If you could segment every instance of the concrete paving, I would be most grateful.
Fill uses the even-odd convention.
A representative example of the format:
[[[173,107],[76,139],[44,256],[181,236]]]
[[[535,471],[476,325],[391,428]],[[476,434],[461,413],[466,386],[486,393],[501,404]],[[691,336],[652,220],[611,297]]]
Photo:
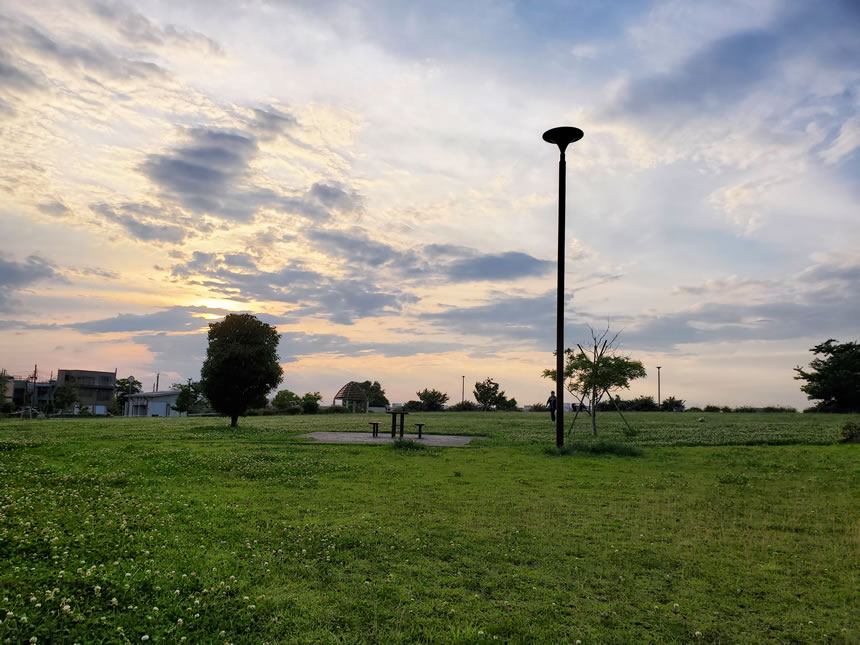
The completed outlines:
[[[302,438],[309,438],[321,443],[348,444],[387,444],[393,441],[389,433],[384,433],[380,431],[379,436],[373,438],[372,433],[356,432],[315,432],[299,436]],[[428,446],[462,447],[468,444],[473,440],[487,438],[480,436],[446,435],[424,434],[420,440],[417,434],[404,434],[404,439],[409,439]]]

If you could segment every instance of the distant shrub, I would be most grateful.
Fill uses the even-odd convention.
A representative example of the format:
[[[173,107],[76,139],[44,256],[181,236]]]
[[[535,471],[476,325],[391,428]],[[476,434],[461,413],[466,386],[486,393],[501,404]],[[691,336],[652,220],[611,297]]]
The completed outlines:
[[[302,411],[302,407],[297,405],[295,405],[285,409],[283,412],[288,415],[297,415],[301,413]]]
[[[739,406],[734,409],[734,412],[739,413],[754,413],[759,412],[757,408],[750,406]]]
[[[405,412],[415,412],[424,411],[425,408],[424,403],[418,400],[411,400],[406,403],[402,408]]]
[[[426,446],[423,444],[411,439],[395,439],[392,443],[392,449],[404,451],[417,451],[426,450]]]
[[[544,449],[545,454],[552,456],[558,456],[571,455],[576,453],[599,454],[607,454],[619,456],[638,456],[642,455],[642,450],[638,447],[634,445],[625,443],[602,440],[601,441],[591,442],[577,441],[566,444],[560,448],[556,446],[549,446]]]
[[[466,412],[477,411],[480,409],[474,402],[466,400],[448,407],[447,410],[457,412]]]
[[[759,412],[768,413],[797,413],[796,408],[789,406],[767,406],[760,408]]]
[[[548,412],[547,404],[543,403],[535,403],[528,407],[527,410],[533,412]]]
[[[321,408],[317,407],[317,411],[327,414],[345,414],[350,412],[348,408],[344,406],[337,405]]]
[[[685,411],[692,412],[702,412],[702,409],[698,407],[690,407],[685,409],[687,410]]]
[[[720,412],[725,413],[731,413],[732,411],[732,409],[728,406],[724,406],[720,408]]]
[[[704,407],[704,412],[719,412],[721,411],[719,406],[709,404]]]
[[[860,423],[848,422],[843,425],[841,432],[841,443],[860,443]]]

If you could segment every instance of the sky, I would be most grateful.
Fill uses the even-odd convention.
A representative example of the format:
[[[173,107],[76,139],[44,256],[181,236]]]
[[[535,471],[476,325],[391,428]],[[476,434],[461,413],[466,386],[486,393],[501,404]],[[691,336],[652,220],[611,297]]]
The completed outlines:
[[[284,390],[321,392],[327,402],[347,380],[380,380],[392,402],[404,402],[426,387],[442,390],[455,402],[489,376],[522,405],[545,401],[553,384],[540,374],[554,365],[558,151],[540,139],[546,128],[572,124],[586,133],[567,153],[566,344],[586,343],[592,329],[619,331],[619,352],[644,362],[648,375],[622,396],[657,395],[657,365],[661,365],[661,393],[698,405],[808,405],[792,370],[813,358],[808,349],[830,337],[845,342],[860,338],[860,4],[853,0],[483,1],[193,0],[189,1],[0,0],[0,368],[19,375],[70,369],[116,370],[144,382],[144,389],[199,377],[208,326],[230,312],[250,312],[279,329]]]

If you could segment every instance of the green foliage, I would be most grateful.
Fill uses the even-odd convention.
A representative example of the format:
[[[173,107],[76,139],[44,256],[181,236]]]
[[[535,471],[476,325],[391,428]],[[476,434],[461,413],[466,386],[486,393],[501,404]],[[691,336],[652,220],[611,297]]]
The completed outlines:
[[[704,412],[720,412],[721,408],[718,406],[710,404],[704,406]]]
[[[425,411],[438,411],[444,409],[444,404],[448,401],[448,397],[447,393],[443,393],[435,389],[429,390],[425,388],[425,389],[416,393]]]
[[[685,408],[685,401],[674,397],[675,396],[669,396],[660,402],[660,411],[669,412],[682,412]]]
[[[856,534],[857,446],[808,445],[834,442],[846,417],[818,415],[715,415],[706,428],[691,422],[688,414],[632,413],[641,441],[652,443],[639,458],[588,456],[552,459],[540,452],[549,430],[544,415],[426,413],[436,432],[488,434],[492,439],[467,448],[396,452],[389,448],[306,444],[292,439],[311,430],[358,429],[354,416],[259,417],[237,429],[207,418],[0,420],[0,468],[4,489],[0,565],[2,642],[159,643],[575,643],[855,643],[860,638],[856,618]],[[793,449],[725,445],[693,450],[659,445],[731,443],[768,437],[795,438]],[[605,434],[620,439],[619,415],[606,415]]]
[[[115,386],[115,397],[121,410],[124,410],[127,399],[130,395],[141,392],[142,388],[142,383],[130,377],[125,378],[116,379]],[[63,406],[57,406],[63,409]]]
[[[172,409],[179,412],[188,414],[194,410],[202,394],[199,383],[189,383],[183,384],[178,384],[178,388],[179,393],[175,403],[172,407]]]
[[[278,362],[277,350],[279,336],[275,328],[248,314],[228,314],[223,321],[209,325],[207,356],[201,370],[201,384],[203,392],[215,410],[231,418],[231,426],[235,427],[239,416],[266,396],[281,380],[283,371]]]
[[[547,405],[545,402],[538,402],[528,406],[527,410],[531,412],[548,412]]]
[[[500,385],[489,377],[483,381],[475,383],[475,388],[473,392],[476,400],[482,411],[487,411],[495,409],[504,410],[516,409],[517,404],[515,399],[508,400],[505,395],[505,391],[500,391]]]
[[[385,392],[378,380],[372,382],[368,380],[358,383],[359,387],[363,390],[367,397],[367,405],[370,407],[386,407],[390,405],[388,398],[385,396]]]
[[[323,398],[319,392],[306,392],[301,399],[301,406],[304,414],[315,414],[319,412],[320,408],[320,402]]]
[[[425,410],[424,403],[419,400],[410,400],[398,409],[408,412],[419,412]]]
[[[553,456],[562,456],[571,455],[579,453],[622,456],[640,456],[643,454],[641,448],[633,444],[604,440],[587,442],[585,441],[579,441],[569,442],[561,447],[553,446],[548,446],[544,448],[545,454]]]
[[[451,406],[449,406],[448,410],[454,412],[467,412],[476,411],[480,408],[472,401],[466,400],[457,403]]]
[[[70,409],[79,401],[79,394],[73,378],[67,382],[57,387],[54,392],[54,405],[58,410],[63,411]]]
[[[846,422],[842,427],[840,435],[841,437],[841,442],[846,443],[860,443],[860,423],[852,422]]]
[[[279,410],[284,410],[291,407],[301,406],[302,398],[295,393],[289,390],[280,390],[275,396],[272,401],[272,405]]]
[[[821,412],[860,412],[860,344],[853,342],[840,343],[833,339],[829,339],[809,350],[816,356],[809,364],[808,369],[804,369],[799,366],[795,368],[797,375],[793,378],[807,382],[800,388],[810,399],[818,401],[817,410]]]
[[[587,398],[590,402],[592,433],[597,436],[597,412],[600,408],[600,403],[605,394],[618,389],[629,389],[630,381],[647,376],[642,362],[616,353],[615,343],[619,334],[609,338],[609,326],[599,334],[589,327],[593,341],[586,352],[579,344],[576,351],[570,348],[565,350],[564,384],[566,389],[575,396]],[[542,376],[556,381],[558,372],[554,369],[545,369]]]
[[[409,439],[403,439],[397,438],[392,443],[392,449],[400,451],[425,451],[427,446],[415,440]]]

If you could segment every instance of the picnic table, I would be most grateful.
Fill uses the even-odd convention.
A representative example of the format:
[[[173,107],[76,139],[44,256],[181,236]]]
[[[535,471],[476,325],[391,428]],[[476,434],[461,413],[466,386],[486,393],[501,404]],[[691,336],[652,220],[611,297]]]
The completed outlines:
[[[391,437],[395,438],[396,427],[396,423],[397,415],[401,416],[400,417],[399,430],[400,438],[402,439],[404,435],[404,429],[405,417],[409,412],[391,410],[386,412],[392,415],[391,428]]]

